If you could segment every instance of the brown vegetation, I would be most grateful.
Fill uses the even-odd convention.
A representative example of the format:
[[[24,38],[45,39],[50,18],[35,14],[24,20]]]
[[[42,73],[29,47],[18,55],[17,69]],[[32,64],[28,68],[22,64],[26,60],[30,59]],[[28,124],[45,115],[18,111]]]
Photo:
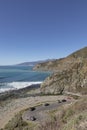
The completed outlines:
[[[73,104],[67,107],[62,107],[60,112],[57,113],[59,114],[55,114],[55,116],[54,120],[49,121],[51,122],[46,122],[43,126],[43,123],[40,128],[40,130],[86,130],[87,128],[87,99],[86,101],[87,96],[84,98],[79,100]]]

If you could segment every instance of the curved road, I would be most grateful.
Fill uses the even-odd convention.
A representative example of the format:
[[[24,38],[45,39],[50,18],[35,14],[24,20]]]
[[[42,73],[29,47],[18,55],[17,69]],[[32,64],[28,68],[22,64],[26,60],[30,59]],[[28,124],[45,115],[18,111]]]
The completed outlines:
[[[45,120],[50,118],[49,114],[47,114],[47,111],[59,109],[57,108],[62,105],[71,103],[71,101],[60,101],[62,102],[57,102],[49,103],[47,106],[45,103],[39,106],[35,107],[35,110],[31,110],[30,108],[26,111],[23,113],[22,117],[24,121],[37,121],[41,122],[42,121],[47,121]]]

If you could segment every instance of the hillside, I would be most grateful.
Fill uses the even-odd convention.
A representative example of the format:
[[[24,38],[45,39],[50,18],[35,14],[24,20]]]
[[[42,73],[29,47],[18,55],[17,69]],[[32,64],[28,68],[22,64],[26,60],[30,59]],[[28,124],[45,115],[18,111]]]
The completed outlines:
[[[34,69],[41,70],[49,70],[54,72],[51,76],[46,79],[41,85],[41,92],[47,94],[59,94],[63,93],[67,91],[72,92],[79,92],[84,94],[87,93],[87,47],[84,48],[73,53],[65,58],[56,60],[54,61],[38,64]]]
[[[70,57],[79,58],[79,57],[83,58],[87,58],[87,47],[85,47],[75,52],[68,56]]]
[[[87,94],[87,61],[83,60],[84,61],[78,61],[78,60],[70,66],[65,70],[60,71],[62,72],[56,72],[45,80],[42,84],[41,87],[41,92],[47,94],[51,93],[52,94],[61,94],[68,91],[71,92],[79,92],[83,94]]]
[[[49,61],[42,63],[37,64],[34,68],[34,70],[38,70],[49,71],[47,70],[52,71],[60,71],[64,69],[65,70],[71,65],[75,62],[76,62],[77,59],[82,60],[82,59],[86,59],[87,57],[87,47],[86,47],[84,48],[83,48],[75,52],[64,58],[57,59],[52,61]]]

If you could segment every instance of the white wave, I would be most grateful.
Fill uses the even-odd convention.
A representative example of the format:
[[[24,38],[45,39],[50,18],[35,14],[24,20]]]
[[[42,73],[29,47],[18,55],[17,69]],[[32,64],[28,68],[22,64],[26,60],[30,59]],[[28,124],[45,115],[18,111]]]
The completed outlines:
[[[41,84],[43,82],[39,81],[37,82],[17,82],[5,83],[1,84],[3,85],[0,89],[0,93],[7,91],[14,90],[18,89],[25,88],[28,86],[30,86],[36,84]],[[3,86],[4,86],[4,87],[3,88]]]

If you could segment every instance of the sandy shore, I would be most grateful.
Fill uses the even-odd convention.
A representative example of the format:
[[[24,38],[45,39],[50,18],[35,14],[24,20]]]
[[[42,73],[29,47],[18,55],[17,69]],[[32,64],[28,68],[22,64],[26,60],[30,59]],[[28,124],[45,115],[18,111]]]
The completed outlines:
[[[53,101],[58,101],[56,100],[63,98],[67,98],[64,96],[35,96],[37,97],[30,96],[32,97],[23,98],[13,99],[5,105],[4,106],[0,106],[0,128],[3,128],[8,122],[8,121],[12,119],[13,116],[14,118],[14,115],[18,113],[20,111],[30,107],[38,104],[39,103],[45,102],[50,101],[48,102]]]

